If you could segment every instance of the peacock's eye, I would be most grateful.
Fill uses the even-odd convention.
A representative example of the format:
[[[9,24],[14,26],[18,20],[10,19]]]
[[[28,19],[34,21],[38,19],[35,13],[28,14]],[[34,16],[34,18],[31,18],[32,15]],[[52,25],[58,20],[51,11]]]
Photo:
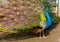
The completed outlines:
[[[20,20],[24,20],[24,17],[22,16],[21,15]]]
[[[0,11],[0,16],[4,16],[4,13]]]
[[[26,11],[24,11],[24,15],[27,15],[29,13]]]
[[[11,11],[9,10],[11,9],[6,9],[7,12]]]
[[[13,7],[14,10],[17,10],[17,7]]]
[[[21,0],[20,2],[21,3],[25,3]]]
[[[20,13],[21,12],[17,11],[17,15],[20,15]]]
[[[14,4],[16,4],[16,1],[11,2]]]
[[[35,5],[34,3],[33,6]]]
[[[21,10],[22,9],[26,8],[24,6],[20,6]]]
[[[4,20],[8,20],[8,18],[4,17]]]
[[[18,21],[15,17],[14,21],[17,22]]]
[[[12,15],[10,15],[10,18],[14,18],[14,16]]]

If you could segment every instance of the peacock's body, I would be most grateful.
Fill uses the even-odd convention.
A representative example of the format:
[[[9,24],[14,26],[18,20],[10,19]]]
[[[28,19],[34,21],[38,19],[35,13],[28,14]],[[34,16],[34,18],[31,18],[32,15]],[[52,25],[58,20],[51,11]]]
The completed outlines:
[[[52,21],[50,16],[49,15],[49,11],[47,7],[45,10],[45,15],[44,13],[40,14],[40,26],[42,29],[43,37],[45,38],[44,34],[44,30],[49,29],[49,28],[52,24]],[[41,37],[41,31],[40,33],[40,39]]]
[[[40,14],[40,27],[47,29],[52,25],[52,21],[50,16],[49,15],[48,7],[47,9],[46,7],[45,14],[44,13]]]

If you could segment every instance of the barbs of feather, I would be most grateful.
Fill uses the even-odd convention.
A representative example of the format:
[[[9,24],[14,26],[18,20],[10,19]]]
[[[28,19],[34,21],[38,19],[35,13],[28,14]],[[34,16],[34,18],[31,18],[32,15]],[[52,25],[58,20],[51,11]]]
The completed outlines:
[[[10,2],[7,0],[0,0],[1,4],[2,3],[8,4]]]

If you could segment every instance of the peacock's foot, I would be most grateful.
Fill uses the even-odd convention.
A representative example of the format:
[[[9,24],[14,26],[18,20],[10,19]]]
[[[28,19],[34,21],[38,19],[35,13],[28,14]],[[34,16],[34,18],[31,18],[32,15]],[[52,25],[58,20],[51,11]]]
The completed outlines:
[[[38,38],[46,38],[44,31],[40,32],[40,36],[39,34],[40,37]]]
[[[46,38],[46,36],[42,35],[44,36],[40,36],[39,38]]]
[[[46,36],[43,36],[43,38],[46,38]]]
[[[41,39],[42,39],[42,37],[38,37]]]

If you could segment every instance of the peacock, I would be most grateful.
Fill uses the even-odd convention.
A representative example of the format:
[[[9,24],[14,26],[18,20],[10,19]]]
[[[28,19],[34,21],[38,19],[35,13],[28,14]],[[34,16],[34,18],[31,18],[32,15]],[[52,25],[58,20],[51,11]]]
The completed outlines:
[[[42,28],[42,32],[40,32],[40,37],[38,38],[41,38],[41,33],[45,34],[44,33],[44,30],[46,26],[46,18],[44,13],[40,13],[40,27]],[[44,38],[44,35],[43,36]]]
[[[35,1],[35,0],[20,0],[18,1],[18,0],[5,0],[4,2],[3,0],[0,0],[0,17],[3,16],[2,18],[0,18],[0,20],[1,22],[0,22],[1,26],[0,26],[0,30],[1,32],[7,32],[7,33],[15,33],[15,32],[19,32],[21,30],[21,31],[26,31],[26,30],[29,30],[33,28],[35,29],[34,27],[38,26],[38,25],[42,28],[43,31],[42,32],[43,33],[43,37],[44,37],[44,30],[49,28],[50,25],[51,26],[51,19],[49,15],[48,8],[46,8],[45,13],[44,12],[40,13],[40,11],[42,11],[43,9],[42,9],[41,5],[44,6],[42,5],[42,0],[41,0],[41,2],[40,2],[40,0],[37,0]],[[39,16],[40,16],[40,21],[39,21]],[[41,3],[41,5],[40,4]],[[40,33],[41,34],[41,32]],[[40,23],[39,23],[40,22]],[[40,24],[40,25],[39,25]]]
[[[51,17],[49,16],[49,12],[47,7],[45,10],[45,14],[43,13],[40,14],[40,28],[41,26],[43,31],[42,32],[43,38],[45,38],[44,34],[44,30],[49,29],[49,28],[52,24]],[[41,37],[41,31],[40,33],[40,39]]]

